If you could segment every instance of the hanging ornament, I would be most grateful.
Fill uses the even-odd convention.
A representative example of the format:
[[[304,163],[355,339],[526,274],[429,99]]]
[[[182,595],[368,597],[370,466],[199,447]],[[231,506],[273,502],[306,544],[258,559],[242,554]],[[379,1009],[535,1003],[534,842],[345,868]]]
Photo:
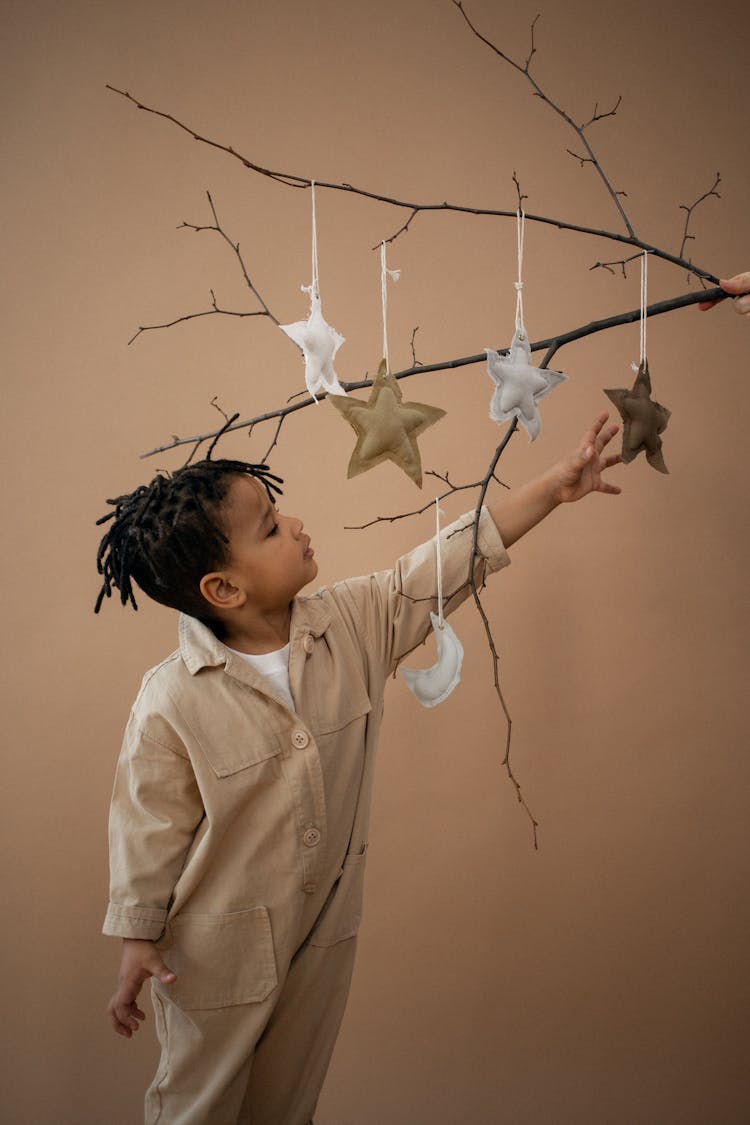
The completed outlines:
[[[430,619],[437,645],[437,662],[426,670],[400,669],[406,684],[421,704],[426,707],[433,707],[444,701],[459,683],[463,658],[463,648],[454,631],[444,618],[443,611],[441,548],[440,539],[440,510],[436,498],[436,547],[438,602],[438,614],[430,612]]]
[[[522,294],[523,286],[522,273],[525,215],[520,208],[517,214],[518,278],[514,286],[516,290],[516,313],[514,334],[507,356],[493,349],[486,348],[488,373],[495,385],[490,407],[490,417],[497,422],[504,422],[515,416],[525,428],[531,441],[538,436],[542,425],[537,405],[541,399],[567,378],[564,374],[533,366],[528,336],[524,325]]]
[[[312,209],[312,281],[310,286],[302,286],[302,290],[310,295],[310,312],[307,320],[279,326],[301,349],[305,363],[305,379],[308,390],[317,403],[316,391],[345,395],[332,365],[336,353],[345,340],[323,317],[319,290],[315,190],[315,182],[311,181]]]
[[[381,242],[381,288],[383,319],[383,356],[368,402],[331,393],[329,400],[346,419],[357,434],[357,443],[350,459],[347,475],[350,479],[388,459],[404,471],[418,486],[422,487],[422,465],[416,437],[444,416],[445,410],[425,404],[403,400],[403,395],[396,379],[390,374],[388,352],[387,327],[387,279],[399,280],[400,272],[387,269],[385,259],[385,244]]]
[[[659,403],[651,399],[652,388],[646,350],[647,300],[647,251],[643,252],[641,264],[640,364],[632,365],[637,374],[632,389],[606,389],[605,393],[617,408],[623,421],[622,460],[626,464],[632,461],[640,452],[644,452],[648,463],[662,473],[669,473],[663,458],[661,434],[666,428],[671,412]]]

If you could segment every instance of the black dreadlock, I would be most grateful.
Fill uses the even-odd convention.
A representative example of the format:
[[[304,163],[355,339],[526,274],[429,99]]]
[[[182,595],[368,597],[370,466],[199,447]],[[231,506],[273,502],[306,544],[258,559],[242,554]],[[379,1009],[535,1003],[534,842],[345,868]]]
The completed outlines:
[[[228,539],[222,528],[219,509],[227,493],[233,474],[246,474],[262,483],[270,500],[275,503],[283,479],[271,473],[267,465],[224,459],[214,460],[207,459],[185,466],[170,475],[158,475],[147,485],[141,485],[132,492],[106,501],[115,509],[96,521],[98,526],[112,519],[113,523],[102,539],[97,554],[97,570],[104,578],[93,612],[98,613],[105,597],[111,597],[113,587],[119,589],[122,605],[129,603],[137,610],[132,580],[154,601],[206,620],[208,606],[199,589],[200,580],[207,573],[226,562]]]

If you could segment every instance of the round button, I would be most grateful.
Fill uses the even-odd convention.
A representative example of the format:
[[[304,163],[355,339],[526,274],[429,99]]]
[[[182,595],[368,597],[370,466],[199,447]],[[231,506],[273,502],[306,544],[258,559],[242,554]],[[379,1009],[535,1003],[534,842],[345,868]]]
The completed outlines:
[[[302,749],[308,745],[309,741],[309,737],[304,730],[295,730],[292,736],[292,743],[295,748]]]
[[[309,655],[313,652],[314,644],[314,640],[311,634],[306,634],[303,641],[303,646],[305,653]]]
[[[315,827],[308,827],[303,834],[303,842],[306,847],[314,847],[320,842],[321,834],[319,830]]]

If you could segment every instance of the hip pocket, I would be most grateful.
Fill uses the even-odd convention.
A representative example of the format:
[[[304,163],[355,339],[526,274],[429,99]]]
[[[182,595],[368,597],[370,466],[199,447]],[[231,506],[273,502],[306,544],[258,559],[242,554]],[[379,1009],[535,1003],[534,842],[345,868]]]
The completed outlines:
[[[170,999],[185,1010],[215,1009],[265,1000],[278,983],[270,919],[267,908],[261,906],[240,911],[222,914],[179,914],[169,922],[165,936],[158,944],[160,950],[168,951],[167,962],[177,975],[177,980],[171,985],[163,985],[154,980],[154,988],[165,998]]]
[[[358,854],[351,854],[346,857],[342,871],[327,900],[310,938],[310,945],[321,947],[328,947],[356,935],[361,921],[365,864],[365,852]]]

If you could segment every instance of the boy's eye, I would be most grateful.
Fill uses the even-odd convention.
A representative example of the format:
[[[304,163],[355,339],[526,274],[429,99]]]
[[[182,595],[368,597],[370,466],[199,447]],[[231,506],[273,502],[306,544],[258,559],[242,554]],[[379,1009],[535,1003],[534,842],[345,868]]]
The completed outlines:
[[[268,534],[269,537],[275,534],[278,530],[278,524],[273,524],[273,525],[269,531]]]

